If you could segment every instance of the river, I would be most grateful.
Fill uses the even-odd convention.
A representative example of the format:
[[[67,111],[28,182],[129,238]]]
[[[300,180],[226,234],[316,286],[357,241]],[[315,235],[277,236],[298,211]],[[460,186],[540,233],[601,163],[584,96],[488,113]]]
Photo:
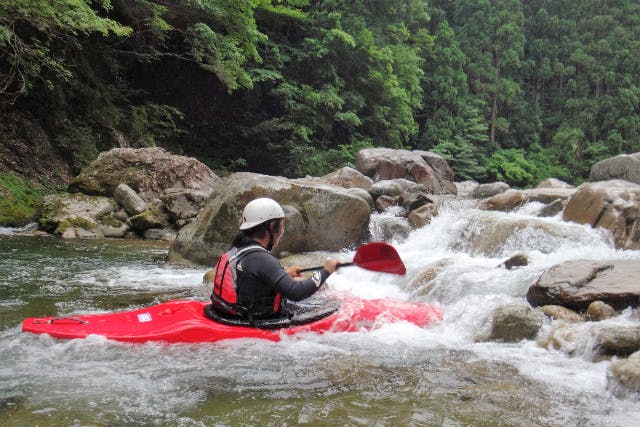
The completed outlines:
[[[111,342],[94,336],[84,340],[59,340],[19,331],[23,317],[101,312],[142,307],[170,299],[203,299],[208,294],[201,281],[206,268],[185,268],[166,264],[167,245],[137,241],[64,241],[49,237],[23,236],[15,229],[0,229],[0,418],[3,426],[169,425],[174,426],[279,426],[288,425],[417,426],[630,426],[640,420],[640,401],[616,398],[606,389],[606,373],[611,360],[593,360],[588,322],[575,329],[579,351],[571,353],[540,347],[534,340],[515,343],[476,342],[494,308],[509,302],[522,303],[528,287],[550,266],[571,259],[640,259],[640,251],[615,251],[608,236],[590,228],[532,215],[539,207],[533,203],[511,214],[479,211],[460,201],[446,203],[431,224],[410,234],[407,240],[392,242],[407,266],[407,275],[403,277],[365,271],[356,267],[342,268],[329,279],[326,291],[348,291],[367,298],[392,298],[440,304],[445,314],[442,323],[423,329],[404,323],[383,325],[370,332],[310,334],[286,338],[277,343],[254,340],[225,341],[214,344],[130,344]],[[526,253],[530,265],[510,270],[496,267],[513,253]],[[394,220],[390,216],[374,215],[371,228],[374,235],[382,222]],[[634,312],[627,310],[615,322],[637,323]],[[336,254],[348,259],[353,253]]]

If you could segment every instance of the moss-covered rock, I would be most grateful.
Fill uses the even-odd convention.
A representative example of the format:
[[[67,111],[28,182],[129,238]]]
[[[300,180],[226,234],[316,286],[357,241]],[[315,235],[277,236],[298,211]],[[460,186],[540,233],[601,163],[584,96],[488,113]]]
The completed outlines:
[[[40,229],[68,238],[101,238],[107,235],[123,235],[129,227],[117,220],[113,216],[118,207],[113,199],[97,196],[89,196],[82,194],[71,194],[64,193],[45,196],[39,222]],[[118,228],[119,232],[110,232],[111,228]]]

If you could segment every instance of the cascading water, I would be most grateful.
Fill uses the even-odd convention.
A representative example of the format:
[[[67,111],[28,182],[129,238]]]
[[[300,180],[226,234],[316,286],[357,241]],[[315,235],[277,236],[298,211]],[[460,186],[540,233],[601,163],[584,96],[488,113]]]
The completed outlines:
[[[614,398],[606,389],[606,374],[610,360],[593,361],[589,322],[575,325],[571,335],[574,352],[543,347],[533,340],[511,343],[486,342],[478,340],[495,308],[505,304],[524,304],[527,289],[543,271],[560,262],[575,259],[640,259],[640,252],[614,250],[609,237],[600,231],[552,218],[539,218],[532,215],[540,206],[528,205],[512,214],[475,210],[469,201],[452,200],[440,206],[440,214],[428,225],[393,243],[407,266],[406,277],[369,272],[356,267],[344,268],[330,278],[326,291],[348,291],[366,298],[394,298],[442,305],[444,321],[425,330],[405,323],[382,325],[371,332],[297,336],[275,343],[246,339],[205,345],[127,344],[108,342],[98,337],[68,342],[19,332],[21,317],[124,309],[174,298],[206,298],[207,291],[199,283],[205,270],[166,266],[160,261],[167,248],[73,242],[45,239],[33,246],[33,238],[0,237],[0,319],[0,416],[8,425],[141,424],[191,425],[451,425],[630,426],[640,415],[638,400]],[[517,252],[528,256],[528,265],[508,270],[499,265]],[[371,228],[374,235],[387,222],[398,221],[391,215],[374,215]],[[609,322],[638,323],[632,310]],[[349,260],[353,251],[337,254]],[[542,329],[553,327],[550,320]]]

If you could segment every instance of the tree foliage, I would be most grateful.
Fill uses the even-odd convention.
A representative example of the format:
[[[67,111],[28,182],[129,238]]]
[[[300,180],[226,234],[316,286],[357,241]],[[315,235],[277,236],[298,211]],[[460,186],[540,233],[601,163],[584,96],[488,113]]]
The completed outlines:
[[[116,146],[166,146],[174,151],[196,156],[215,168],[242,169],[293,176],[319,175],[352,163],[359,148],[374,146],[432,150],[444,155],[460,179],[502,179],[524,187],[550,175],[580,183],[594,162],[619,153],[640,151],[640,28],[640,6],[637,1],[499,0],[75,0],[46,1],[6,0],[0,3],[0,111],[21,110],[41,123],[76,170],[104,150]]]

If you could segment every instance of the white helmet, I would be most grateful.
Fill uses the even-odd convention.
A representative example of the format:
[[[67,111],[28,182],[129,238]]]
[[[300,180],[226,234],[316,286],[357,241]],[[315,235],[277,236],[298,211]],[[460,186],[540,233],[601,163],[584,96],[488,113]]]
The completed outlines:
[[[246,205],[243,212],[242,223],[240,226],[240,230],[246,230],[251,228],[271,219],[284,218],[285,216],[283,209],[277,202],[269,198],[259,198],[254,200],[253,200]]]

